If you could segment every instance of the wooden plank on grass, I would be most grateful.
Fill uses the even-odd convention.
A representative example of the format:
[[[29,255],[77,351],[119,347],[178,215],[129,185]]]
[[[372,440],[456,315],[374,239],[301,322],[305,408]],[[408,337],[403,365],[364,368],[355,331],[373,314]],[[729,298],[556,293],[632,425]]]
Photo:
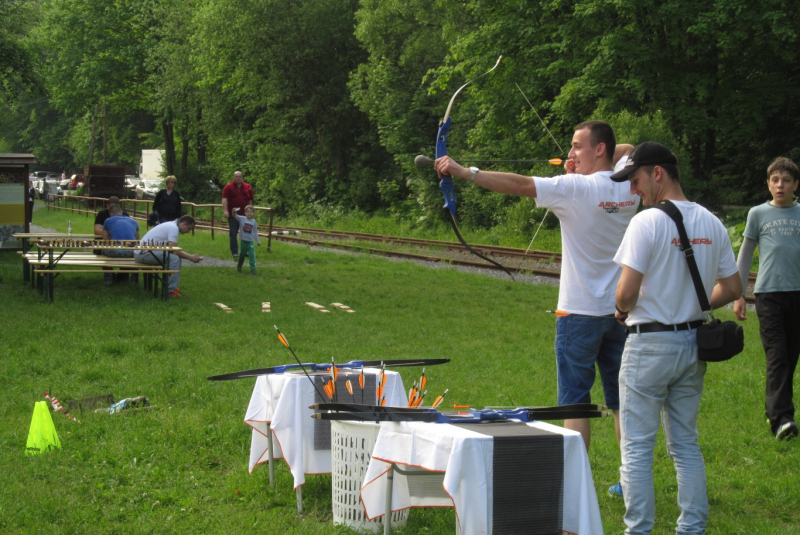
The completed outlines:
[[[233,312],[231,308],[222,303],[213,303],[217,306],[223,310],[227,313],[231,313]]]
[[[262,302],[262,312],[267,313],[271,312],[271,307],[270,302]]]
[[[332,303],[331,305],[336,308],[343,310],[349,313],[355,313],[355,311],[348,306],[340,303]]]
[[[319,311],[324,313],[328,313],[329,312],[324,306],[311,302],[306,302],[305,304]]]

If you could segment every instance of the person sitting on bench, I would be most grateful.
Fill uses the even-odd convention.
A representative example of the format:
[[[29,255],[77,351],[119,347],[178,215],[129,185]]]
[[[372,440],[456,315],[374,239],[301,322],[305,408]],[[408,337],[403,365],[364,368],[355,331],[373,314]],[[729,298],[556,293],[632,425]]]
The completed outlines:
[[[102,233],[104,240],[120,240],[131,241],[139,239],[139,229],[138,222],[132,218],[123,214],[122,208],[117,204],[113,204],[108,207],[110,217],[104,221]],[[102,255],[114,258],[133,258],[133,250],[101,249]],[[113,282],[113,274],[110,272],[104,275],[106,286],[110,286]],[[131,274],[130,282],[135,285],[138,281],[138,273]]]

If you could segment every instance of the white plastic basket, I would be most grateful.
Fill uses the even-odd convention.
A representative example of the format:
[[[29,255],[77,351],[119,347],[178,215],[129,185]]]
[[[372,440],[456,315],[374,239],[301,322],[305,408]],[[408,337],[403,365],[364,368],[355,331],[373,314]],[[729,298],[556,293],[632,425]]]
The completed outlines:
[[[371,521],[366,518],[364,509],[359,497],[360,492],[381,424],[369,422],[331,421],[332,487],[333,522],[363,532],[380,533],[383,529],[383,517]],[[392,528],[404,527],[408,517],[408,509],[392,513]]]

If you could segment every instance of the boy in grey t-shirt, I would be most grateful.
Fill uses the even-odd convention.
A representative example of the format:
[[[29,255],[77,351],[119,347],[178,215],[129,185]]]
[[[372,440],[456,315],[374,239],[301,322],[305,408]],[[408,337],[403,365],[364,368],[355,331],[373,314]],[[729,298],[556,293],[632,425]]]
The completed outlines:
[[[800,178],[800,171],[795,163],[786,158],[777,158],[768,168],[768,187],[773,200],[750,209],[737,263],[744,288],[746,287],[755,247],[758,246],[760,266],[754,292],[756,299],[756,310],[760,323],[760,333],[766,357],[766,414],[775,437],[782,440],[798,436],[798,428],[794,420],[793,389],[793,377],[800,354],[800,247],[800,206],[793,200]],[[738,320],[746,319],[745,301],[743,296],[734,303],[734,310]]]
[[[254,209],[252,205],[248,205],[245,209],[245,215],[234,214],[239,223],[240,253],[238,261],[237,270],[241,273],[245,255],[249,258],[250,269],[253,275],[257,274],[256,267],[254,242],[261,246],[260,238],[258,234],[257,222],[254,219]]]

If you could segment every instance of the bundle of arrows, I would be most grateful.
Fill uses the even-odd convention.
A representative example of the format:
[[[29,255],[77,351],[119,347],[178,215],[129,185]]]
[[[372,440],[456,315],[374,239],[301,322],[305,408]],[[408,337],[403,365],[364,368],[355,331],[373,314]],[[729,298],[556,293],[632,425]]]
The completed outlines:
[[[423,368],[421,375],[418,381],[414,381],[408,393],[408,401],[407,408],[417,408],[421,406],[428,392],[426,388],[427,384],[427,379],[425,375],[425,368]],[[441,404],[445,396],[450,391],[446,389],[443,394],[437,397],[431,406],[431,408],[436,408]]]
[[[612,412],[602,405],[584,403],[559,406],[531,407],[519,407],[510,409],[494,408],[478,409],[470,408],[466,411],[439,411],[433,408],[389,407],[374,405],[339,403],[320,403],[309,406],[316,411],[311,417],[322,420],[336,420],[380,422],[384,421],[395,422],[469,423],[512,421],[528,422],[546,420],[558,420],[582,418],[598,418],[612,416]]]
[[[386,402],[385,392],[386,380],[385,367],[429,366],[448,363],[451,359],[416,359],[394,360],[376,360],[372,361],[356,360],[338,364],[332,359],[330,363],[301,363],[286,338],[280,331],[277,326],[274,326],[280,342],[290,351],[297,363],[243,371],[207,377],[208,380],[217,381],[241,379],[273,374],[281,374],[298,370],[305,374],[311,382],[320,399],[329,399],[337,402],[336,387],[336,381],[340,370],[360,370],[358,381],[361,392],[361,399],[363,404],[365,386],[364,367],[380,367],[377,379],[377,400],[378,406],[385,406]],[[318,389],[316,383],[311,379],[309,372],[317,374],[324,373],[330,376],[327,383],[323,385],[323,393]],[[345,385],[349,393],[353,397],[353,386],[349,378]],[[424,389],[424,367],[421,381]],[[417,401],[417,405],[422,402],[423,393]],[[441,403],[442,395],[437,401]]]

